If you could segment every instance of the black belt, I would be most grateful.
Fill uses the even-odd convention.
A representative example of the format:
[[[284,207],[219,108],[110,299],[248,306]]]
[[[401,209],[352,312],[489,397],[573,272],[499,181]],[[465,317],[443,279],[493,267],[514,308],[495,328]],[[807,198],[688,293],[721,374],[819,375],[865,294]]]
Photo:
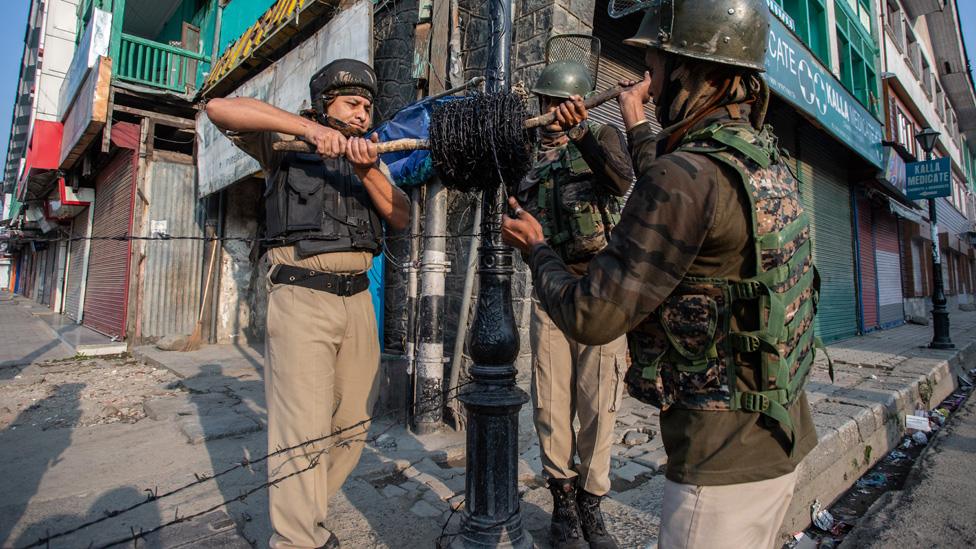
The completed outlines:
[[[332,273],[285,265],[277,265],[271,276],[271,281],[276,284],[282,284],[293,285],[330,293],[336,295],[346,297],[355,295],[368,289],[370,284],[368,274],[362,273],[349,275]]]

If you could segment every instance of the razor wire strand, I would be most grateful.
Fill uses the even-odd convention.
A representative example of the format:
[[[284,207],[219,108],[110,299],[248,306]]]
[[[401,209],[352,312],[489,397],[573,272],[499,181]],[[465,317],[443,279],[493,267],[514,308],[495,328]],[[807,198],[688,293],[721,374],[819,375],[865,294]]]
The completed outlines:
[[[90,520],[54,534],[48,534],[20,549],[46,546],[53,540],[61,538],[117,517],[147,505],[175,495],[194,487],[227,475],[231,473],[266,461],[271,458],[326,441],[368,425],[380,419],[399,414],[398,410],[391,410],[374,416],[345,428],[337,430],[329,434],[306,440],[290,447],[280,448],[256,459],[244,458],[239,462],[223,470],[210,475],[194,473],[195,480],[161,494],[154,490],[145,489],[149,493],[145,500],[119,509],[103,511],[103,516]],[[196,518],[230,503],[241,501],[254,492],[282,482],[284,477],[276,480],[269,481],[247,491],[243,495],[225,501],[214,508],[201,513],[179,517],[161,526],[165,527]],[[418,408],[426,404],[438,403],[443,397],[475,383],[475,381],[467,381],[411,405],[412,411],[416,414]],[[397,424],[392,424],[372,438],[365,438],[363,442],[372,442],[393,428]],[[359,441],[355,439],[343,439],[322,450],[326,451],[337,446]],[[152,530],[144,532],[140,537],[144,537],[162,528],[158,527]],[[116,545],[134,540],[130,537],[118,542],[112,542]],[[288,477],[295,476],[299,472],[292,472]]]

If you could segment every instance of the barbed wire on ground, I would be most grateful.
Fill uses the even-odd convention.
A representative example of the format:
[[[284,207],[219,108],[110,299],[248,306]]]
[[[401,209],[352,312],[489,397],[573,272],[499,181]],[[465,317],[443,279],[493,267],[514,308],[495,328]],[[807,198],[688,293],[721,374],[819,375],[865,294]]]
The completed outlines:
[[[49,533],[21,549],[48,546],[53,540],[65,537],[156,502],[231,473],[266,461],[273,457],[320,443],[371,424],[379,420],[404,413],[399,410],[390,410],[329,434],[306,440],[293,446],[277,449],[259,458],[253,459],[245,457],[239,462],[223,470],[210,475],[194,473],[194,481],[170,490],[162,494],[158,494],[158,488],[142,490],[148,493],[146,499],[123,508],[103,511],[102,516],[52,534]],[[242,502],[249,496],[256,492],[276,485],[288,478],[295,476],[313,468],[317,465],[317,461],[301,470],[276,479],[270,480],[206,510],[191,515],[179,516],[177,507],[175,519],[148,530],[133,531],[132,536],[97,547],[110,547],[140,539],[167,527],[194,519],[233,503]],[[431,411],[420,407],[428,404],[439,404],[439,400],[476,382],[468,381],[422,400],[412,405],[411,410],[414,414]],[[348,445],[354,442],[372,443],[399,424],[392,423],[378,434],[361,440],[353,439],[343,439],[317,452],[318,456],[337,446]]]

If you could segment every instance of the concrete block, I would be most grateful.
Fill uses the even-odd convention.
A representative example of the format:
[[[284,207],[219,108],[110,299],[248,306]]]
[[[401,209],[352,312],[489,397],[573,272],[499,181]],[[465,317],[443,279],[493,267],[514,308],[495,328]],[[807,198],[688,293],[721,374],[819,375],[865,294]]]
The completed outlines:
[[[192,415],[197,413],[197,406],[185,399],[179,398],[160,398],[144,401],[143,407],[146,414],[150,419],[158,421],[168,420],[180,415]]]
[[[387,498],[395,498],[399,497],[404,496],[408,493],[407,490],[395,485],[388,485],[383,488],[381,492]]]
[[[667,455],[663,448],[661,448],[633,459],[634,462],[649,468],[654,471],[661,471],[666,465],[668,460]]]
[[[635,481],[639,476],[652,474],[653,470],[643,465],[632,461],[629,461],[620,467],[611,471],[611,476],[630,482]]]
[[[232,413],[222,415],[199,417],[188,417],[179,421],[179,428],[190,444],[199,444],[203,442],[253,433],[262,430],[261,424],[251,418]]]
[[[448,487],[438,478],[426,473],[421,473],[412,478],[414,481],[425,485],[442,500],[447,500],[456,493]]]
[[[432,518],[441,516],[442,512],[426,501],[424,500],[419,500],[411,507],[410,511],[417,516],[424,518]]]

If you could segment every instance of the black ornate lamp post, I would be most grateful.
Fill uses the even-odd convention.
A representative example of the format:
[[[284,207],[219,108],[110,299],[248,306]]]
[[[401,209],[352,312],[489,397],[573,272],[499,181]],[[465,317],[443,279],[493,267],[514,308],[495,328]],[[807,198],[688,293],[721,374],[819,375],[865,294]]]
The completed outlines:
[[[930,228],[932,244],[933,286],[932,298],[933,308],[933,339],[928,347],[936,349],[951,349],[955,347],[951,340],[950,333],[950,323],[946,297],[944,291],[940,246],[937,225],[937,212],[935,199],[931,197],[928,201],[930,220]],[[926,154],[926,160],[932,160],[932,151],[941,133],[931,128],[926,128],[915,135],[916,139]]]
[[[466,500],[462,521],[462,531],[452,544],[454,548],[491,548],[500,547],[527,548],[532,546],[532,536],[523,528],[517,482],[518,454],[518,416],[520,408],[528,401],[528,395],[515,385],[516,373],[515,362],[519,352],[519,339],[512,306],[511,278],[514,271],[513,251],[500,241],[500,223],[504,200],[503,184],[483,192],[482,244],[479,249],[479,290],[476,317],[472,327],[469,348],[474,364],[470,371],[473,383],[459,398],[465,407],[467,416],[466,463]],[[508,91],[510,85],[509,65],[511,46],[511,2],[489,2],[489,19],[493,22],[492,49],[488,65],[487,91],[492,92]]]

